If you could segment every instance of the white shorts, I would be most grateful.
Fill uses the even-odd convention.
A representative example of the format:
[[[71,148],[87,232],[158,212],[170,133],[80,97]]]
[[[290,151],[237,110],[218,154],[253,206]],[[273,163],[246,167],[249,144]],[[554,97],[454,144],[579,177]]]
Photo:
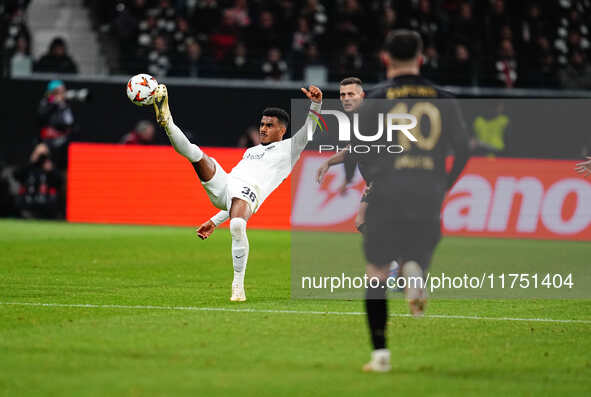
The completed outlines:
[[[208,182],[201,182],[212,204],[219,209],[229,211],[231,206],[232,198],[236,198],[241,199],[247,202],[253,214],[258,210],[259,202],[259,195],[257,189],[250,184],[233,177],[224,170],[214,158],[211,158],[215,164],[216,168],[214,175]]]

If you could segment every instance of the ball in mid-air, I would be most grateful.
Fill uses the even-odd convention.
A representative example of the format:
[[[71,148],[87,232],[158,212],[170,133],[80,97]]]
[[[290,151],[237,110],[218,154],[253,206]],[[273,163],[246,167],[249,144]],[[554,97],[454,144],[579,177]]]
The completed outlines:
[[[126,89],[127,95],[131,102],[139,106],[149,105],[153,104],[155,91],[158,85],[158,83],[155,78],[147,74],[137,74],[129,79]]]

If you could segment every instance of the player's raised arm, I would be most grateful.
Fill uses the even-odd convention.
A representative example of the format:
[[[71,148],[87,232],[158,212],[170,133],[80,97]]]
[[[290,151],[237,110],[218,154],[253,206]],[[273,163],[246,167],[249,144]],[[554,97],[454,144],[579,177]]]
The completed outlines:
[[[307,133],[307,127],[308,123],[313,123],[312,127],[315,132],[316,126],[313,122],[313,118],[308,115],[305,122],[304,126],[299,129],[293,136],[292,140],[293,144],[293,148],[298,154],[302,152],[308,142]],[[323,95],[322,91],[318,87],[311,85],[307,88],[301,88],[302,92],[311,100],[310,113],[311,115],[314,112],[319,112],[321,108],[322,101]]]

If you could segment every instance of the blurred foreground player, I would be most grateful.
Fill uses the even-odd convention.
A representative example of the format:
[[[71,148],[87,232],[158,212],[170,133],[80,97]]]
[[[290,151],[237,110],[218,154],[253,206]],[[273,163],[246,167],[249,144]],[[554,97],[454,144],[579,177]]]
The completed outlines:
[[[315,126],[310,117],[313,112],[320,112],[322,100],[322,91],[314,86],[300,89],[311,101],[310,112],[303,127],[290,138],[283,140],[289,124],[289,115],[284,110],[276,108],[268,108],[263,111],[259,128],[261,143],[246,150],[241,161],[228,174],[214,158],[208,156],[196,145],[191,143],[180,129],[174,123],[170,112],[166,86],[160,84],[156,90],[154,104],[157,121],[164,128],[169,139],[176,151],[191,162],[212,204],[221,211],[197,229],[198,236],[202,239],[209,237],[218,225],[230,218],[230,230],[232,241],[231,251],[234,273],[231,301],[245,301],[244,280],[249,251],[249,244],[246,232],[246,224],[250,217],[258,210],[265,199],[287,178],[308,142],[308,122],[312,123],[311,129],[315,131]]]
[[[386,372],[390,370],[390,351],[386,349],[385,332],[387,316],[386,282],[390,263],[396,259],[401,265],[401,274],[407,281],[406,295],[412,315],[423,315],[426,298],[423,282],[423,275],[429,266],[433,252],[440,239],[440,211],[445,194],[453,185],[464,168],[469,156],[469,138],[456,103],[450,94],[439,89],[419,75],[422,58],[422,40],[417,32],[401,30],[395,32],[389,39],[386,52],[389,80],[379,85],[371,92],[360,111],[361,129],[374,131],[378,113],[391,113],[410,114],[416,117],[419,126],[408,131],[417,139],[416,143],[400,132],[393,135],[393,142],[387,142],[385,133],[382,140],[374,143],[386,145],[397,144],[403,146],[405,150],[401,153],[396,154],[375,150],[365,154],[347,153],[345,158],[346,180],[352,179],[356,164],[364,162],[372,169],[373,175],[372,189],[369,193],[364,236],[364,249],[367,262],[366,271],[369,277],[377,277],[383,282],[375,288],[369,287],[366,292],[366,307],[373,348],[371,361],[363,367],[364,371]],[[451,149],[455,156],[451,171],[446,173],[445,160]],[[368,101],[371,99],[383,99],[379,101]]]

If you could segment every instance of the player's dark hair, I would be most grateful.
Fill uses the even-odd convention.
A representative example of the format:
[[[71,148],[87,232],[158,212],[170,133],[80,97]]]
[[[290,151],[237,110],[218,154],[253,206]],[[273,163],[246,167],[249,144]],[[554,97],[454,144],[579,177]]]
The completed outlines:
[[[419,33],[415,31],[400,29],[392,32],[388,37],[386,43],[386,48],[393,60],[404,61],[408,61],[417,57],[423,51],[423,42]]]
[[[287,128],[289,124],[289,117],[288,113],[284,110],[279,108],[275,108],[271,107],[273,108],[265,108],[262,115],[265,116],[272,117],[276,117],[279,121],[281,123]]]
[[[362,86],[362,80],[356,77],[348,77],[344,79],[340,82],[341,87],[342,86],[350,85],[352,84],[356,84],[360,86]]]

